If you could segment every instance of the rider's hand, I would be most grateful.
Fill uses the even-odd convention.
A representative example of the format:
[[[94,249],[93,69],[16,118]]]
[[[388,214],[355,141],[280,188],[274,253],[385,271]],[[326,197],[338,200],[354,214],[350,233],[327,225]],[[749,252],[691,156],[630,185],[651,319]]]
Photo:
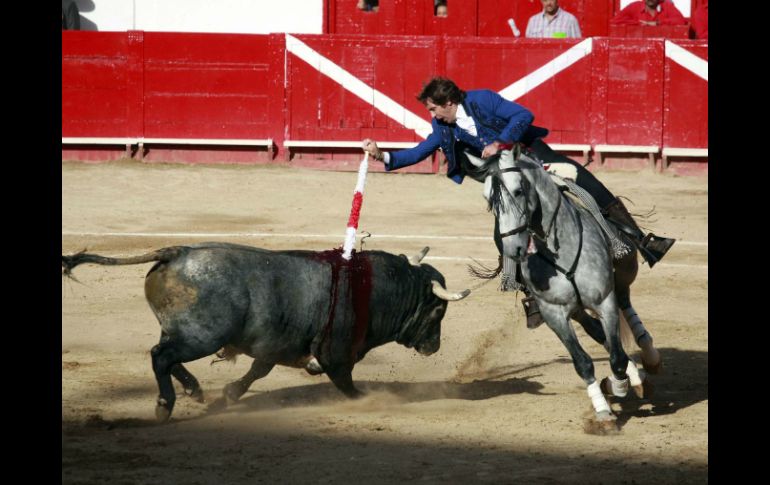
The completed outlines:
[[[486,146],[482,152],[481,157],[482,158],[487,158],[497,153],[500,149],[500,143],[496,141],[491,144]]]
[[[384,156],[382,152],[378,147],[375,141],[368,138],[363,140],[362,145],[363,150],[368,153],[376,160],[380,161],[384,161]]]

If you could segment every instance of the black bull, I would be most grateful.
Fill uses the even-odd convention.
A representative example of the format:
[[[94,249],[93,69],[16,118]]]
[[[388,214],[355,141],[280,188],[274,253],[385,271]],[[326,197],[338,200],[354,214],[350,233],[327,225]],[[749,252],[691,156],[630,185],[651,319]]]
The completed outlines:
[[[352,383],[352,367],[372,348],[394,341],[428,356],[439,349],[441,326],[448,302],[466,297],[470,290],[455,294],[446,292],[444,276],[431,266],[419,263],[427,251],[427,246],[415,259],[379,251],[354,252],[351,261],[343,260],[340,249],[324,252],[302,251],[273,251],[226,243],[203,243],[197,245],[167,247],[141,256],[126,258],[110,258],[83,252],[62,258],[63,274],[69,276],[72,269],[80,264],[123,265],[156,262],[145,278],[145,295],[161,326],[160,341],[151,351],[153,369],[159,388],[156,415],[163,422],[170,417],[176,399],[171,379],[172,374],[182,384],[187,394],[202,401],[202,392],[197,380],[182,364],[222,351],[219,355],[233,356],[242,353],[254,358],[250,370],[242,378],[225,386],[223,394],[230,402],[239,399],[255,380],[265,376],[276,364],[305,368],[312,373],[325,372],[337,388],[350,398],[361,394]]]

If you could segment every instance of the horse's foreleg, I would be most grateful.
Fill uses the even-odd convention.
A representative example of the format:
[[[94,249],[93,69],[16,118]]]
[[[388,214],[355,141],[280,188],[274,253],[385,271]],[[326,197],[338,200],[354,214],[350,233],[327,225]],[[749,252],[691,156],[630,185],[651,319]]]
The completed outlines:
[[[541,313],[547,324],[554,332],[570,353],[576,373],[586,382],[588,395],[591,400],[597,422],[612,422],[616,419],[610,408],[609,404],[602,392],[599,383],[595,380],[594,366],[591,358],[581,346],[568,317],[563,311],[563,307],[539,301]]]
[[[573,318],[580,323],[586,332],[593,340],[607,348],[606,343],[606,339],[601,322],[597,319],[592,317],[582,309],[575,314]]]

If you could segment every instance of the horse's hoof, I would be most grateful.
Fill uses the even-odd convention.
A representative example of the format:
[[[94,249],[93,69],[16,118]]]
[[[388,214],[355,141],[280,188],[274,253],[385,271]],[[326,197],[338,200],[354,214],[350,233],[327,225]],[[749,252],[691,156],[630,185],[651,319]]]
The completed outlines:
[[[642,359],[642,364],[644,369],[648,374],[657,375],[663,372],[663,362],[661,357],[656,364],[649,363]]]
[[[601,381],[600,384],[600,388],[605,396],[613,396],[611,385],[611,384],[608,377],[604,377]]]
[[[615,435],[620,432],[615,415],[608,411],[604,411],[599,413],[595,413],[595,416],[591,419],[586,420],[584,426],[584,430],[587,434],[600,435],[600,436]]]
[[[185,389],[185,394],[191,398],[195,401],[199,403],[203,403],[205,402],[204,395],[202,390],[199,386],[198,388],[191,390]]]
[[[648,380],[644,380],[641,385],[633,386],[632,387],[634,394],[640,399],[650,399],[654,392],[654,387],[652,383]]]

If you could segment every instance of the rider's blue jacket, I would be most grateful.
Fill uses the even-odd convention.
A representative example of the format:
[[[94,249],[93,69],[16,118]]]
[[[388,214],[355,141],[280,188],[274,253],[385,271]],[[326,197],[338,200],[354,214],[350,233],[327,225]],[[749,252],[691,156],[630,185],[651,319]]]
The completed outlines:
[[[435,118],[432,119],[432,132],[425,141],[412,148],[389,153],[390,159],[385,168],[390,171],[415,164],[429,156],[441,148],[447,159],[447,176],[460,185],[466,174],[458,162],[455,152],[455,146],[458,140],[477,149],[479,156],[484,147],[496,141],[503,143],[521,142],[528,146],[535,138],[542,138],[548,134],[548,130],[530,125],[534,118],[531,112],[519,104],[507,100],[492,90],[475,90],[467,92],[462,104],[466,113],[474,119],[478,136],[473,136],[454,124],[448,124]]]

